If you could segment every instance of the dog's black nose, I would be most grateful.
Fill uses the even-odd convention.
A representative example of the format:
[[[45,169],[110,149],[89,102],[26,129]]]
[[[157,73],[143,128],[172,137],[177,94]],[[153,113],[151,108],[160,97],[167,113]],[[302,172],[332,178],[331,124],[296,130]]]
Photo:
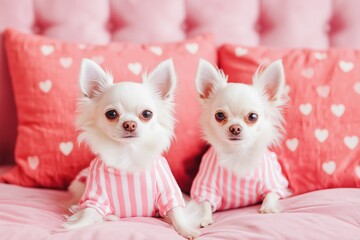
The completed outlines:
[[[229,128],[229,131],[234,135],[236,136],[239,135],[242,129],[240,125],[238,124],[233,124],[235,125],[231,125]]]
[[[123,127],[125,131],[131,132],[135,131],[137,127],[137,123],[134,121],[126,121],[123,123]]]

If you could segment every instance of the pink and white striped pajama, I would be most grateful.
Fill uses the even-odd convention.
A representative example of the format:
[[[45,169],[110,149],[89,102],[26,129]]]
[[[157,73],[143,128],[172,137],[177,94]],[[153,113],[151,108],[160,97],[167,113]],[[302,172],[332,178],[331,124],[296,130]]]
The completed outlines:
[[[95,208],[101,215],[115,215],[121,218],[125,217],[146,216],[166,216],[167,212],[173,208],[179,206],[185,206],[181,191],[175,179],[172,174],[168,164],[165,158],[161,157],[155,162],[153,167],[149,170],[134,172],[128,172],[108,167],[105,163],[98,158],[92,161],[86,183],[86,189],[80,201],[80,209],[88,207]]]
[[[207,200],[212,206],[213,211],[231,209],[250,205],[258,203],[263,200],[266,194],[270,192],[276,192],[282,197],[288,196],[289,193],[287,189],[288,185],[287,179],[283,176],[280,165],[277,160],[276,154],[272,152],[268,152],[264,154],[264,158],[260,165],[244,176],[238,176],[232,171],[223,166],[219,165],[217,156],[213,148],[211,148],[204,154],[199,171],[192,185],[191,192],[191,197],[199,203]]]

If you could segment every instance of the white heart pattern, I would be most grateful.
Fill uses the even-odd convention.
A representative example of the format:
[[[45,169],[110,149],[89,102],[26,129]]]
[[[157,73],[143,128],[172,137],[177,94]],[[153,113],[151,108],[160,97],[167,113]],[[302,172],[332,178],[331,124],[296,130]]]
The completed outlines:
[[[50,80],[47,80],[43,81],[39,83],[39,87],[42,92],[47,93],[51,90],[52,86],[52,81]]]
[[[163,49],[161,47],[155,46],[153,46],[148,49],[153,53],[158,56],[161,56],[163,53]]]
[[[137,75],[139,75],[142,69],[142,65],[139,63],[129,63],[128,65],[128,69],[134,74]]]
[[[314,75],[315,72],[313,68],[306,68],[308,69],[304,69],[301,71],[301,75],[306,78],[309,79],[311,79]]]
[[[315,59],[319,60],[323,60],[327,58],[327,54],[325,53],[318,52],[314,53],[314,55]]]
[[[335,116],[340,117],[344,114],[345,110],[345,106],[342,104],[337,104],[339,105],[334,104],[332,105],[331,106],[331,111]]]
[[[70,140],[69,142],[61,142],[59,146],[61,152],[66,156],[67,156],[72,152],[73,148],[73,144]]]
[[[358,178],[360,178],[360,166],[356,166],[355,169],[355,173]]]
[[[104,61],[104,57],[102,56],[92,56],[94,57],[90,58],[98,64],[102,64]]]
[[[329,96],[330,91],[330,87],[328,85],[324,85],[322,86],[318,86],[316,89],[317,94],[321,97],[326,98]]]
[[[38,168],[40,161],[38,157],[36,156],[28,156],[27,158],[27,162],[29,166],[32,170],[36,170]]]
[[[356,136],[345,136],[343,140],[345,145],[351,150],[355,149],[357,146],[359,142],[359,138]]]
[[[340,69],[345,73],[347,73],[351,71],[354,67],[354,63],[349,61],[340,60],[338,64],[339,64]]]
[[[325,162],[322,164],[322,168],[325,173],[329,175],[332,175],[336,169],[336,163],[333,161],[327,161],[329,162]]]
[[[297,138],[292,138],[294,139],[290,139],[286,140],[286,143],[285,143],[288,149],[293,152],[296,150],[299,144],[299,142]]]
[[[305,104],[300,104],[299,109],[302,114],[306,116],[310,114],[312,110],[312,105],[309,103]]]
[[[40,48],[41,51],[44,56],[47,56],[54,52],[54,48],[55,50],[54,46],[50,45],[42,45]]]
[[[358,94],[360,94],[360,82],[356,82],[354,85],[354,91]]]
[[[248,49],[240,47],[236,47],[235,50],[235,55],[236,57],[240,57],[244,56],[248,53]]]
[[[73,61],[73,59],[69,57],[63,57],[59,59],[59,61],[62,67],[64,68],[68,68],[72,65]]]
[[[190,53],[192,54],[196,54],[199,48],[199,45],[196,43],[189,43],[185,45],[186,50]]]
[[[327,139],[329,134],[328,130],[324,129],[315,129],[315,132],[314,133],[317,140],[322,143]]]

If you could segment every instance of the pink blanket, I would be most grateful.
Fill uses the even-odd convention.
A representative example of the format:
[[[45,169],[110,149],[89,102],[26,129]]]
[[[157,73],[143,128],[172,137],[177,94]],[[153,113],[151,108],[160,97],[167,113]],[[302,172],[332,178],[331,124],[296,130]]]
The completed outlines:
[[[257,213],[259,206],[255,206],[215,213],[215,224],[201,230],[202,234],[199,239],[310,239],[360,239],[360,189],[344,188],[340,189],[332,189],[313,192],[290,198],[281,200],[282,214],[261,215]],[[158,218],[129,218],[116,222],[107,222],[67,232],[58,232],[60,225],[64,220],[65,209],[61,206],[69,199],[69,194],[64,191],[28,188],[11,185],[0,184],[0,239],[25,239],[29,240],[36,239],[79,239],[104,239],[108,240],[115,239],[181,239],[170,225]]]

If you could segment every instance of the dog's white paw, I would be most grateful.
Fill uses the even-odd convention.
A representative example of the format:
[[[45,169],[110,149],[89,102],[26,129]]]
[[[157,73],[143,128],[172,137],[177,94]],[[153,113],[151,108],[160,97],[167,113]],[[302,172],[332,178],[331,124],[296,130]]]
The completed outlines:
[[[277,193],[273,192],[267,193],[264,199],[260,209],[259,210],[260,213],[265,214],[272,213],[276,213],[280,212],[280,211],[277,205],[278,201],[280,197]]]
[[[201,202],[201,215],[198,227],[199,227],[203,228],[208,226],[214,223],[214,221],[212,211],[212,207],[210,203],[206,201],[205,200],[202,204]]]
[[[208,216],[203,218],[200,220],[200,227],[203,228],[208,226],[212,224],[213,224],[214,221],[212,216]]]
[[[185,213],[185,209],[182,207],[175,207],[168,212],[168,216],[174,228],[178,233],[180,235],[188,239],[193,239],[199,236],[200,232],[193,228],[189,222],[189,218],[186,217]]]
[[[177,229],[174,225],[176,231],[182,236],[187,239],[193,239],[197,238],[200,234],[200,232],[189,227],[177,227]]]
[[[68,218],[67,221],[63,226],[67,229],[71,230],[72,229],[76,229],[80,228],[97,223],[102,222],[103,220],[102,216],[94,209],[90,208],[86,208],[86,209],[81,210],[76,213]]]
[[[279,211],[279,210],[276,203],[270,202],[265,202],[265,200],[262,204],[260,209],[259,210],[260,213],[265,214],[274,213],[278,213]]]

